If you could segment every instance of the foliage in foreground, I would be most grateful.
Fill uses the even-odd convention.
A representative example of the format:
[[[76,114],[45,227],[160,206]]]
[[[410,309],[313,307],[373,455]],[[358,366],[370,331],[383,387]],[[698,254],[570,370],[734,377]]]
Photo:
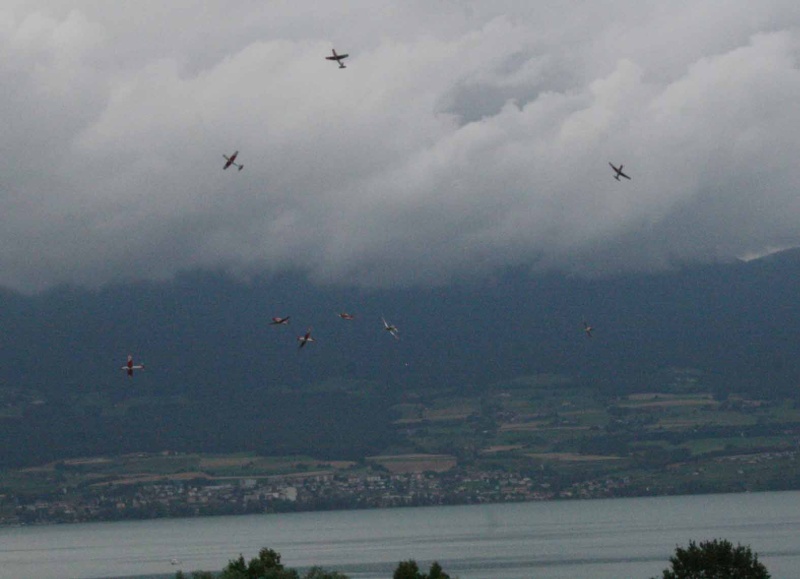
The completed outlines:
[[[675,555],[670,557],[671,569],[664,569],[661,579],[770,579],[770,574],[749,547],[740,545],[734,546],[727,540],[716,539],[702,542],[698,545],[692,540],[687,548],[676,547]]]
[[[320,567],[314,567],[310,569],[302,576],[295,569],[287,569],[281,562],[281,555],[277,551],[267,548],[262,548],[259,552],[258,557],[254,558],[247,563],[241,553],[237,559],[230,560],[228,564],[218,575],[210,572],[198,571],[192,573],[191,579],[302,579],[342,579],[349,579],[346,575],[333,571],[327,571]],[[174,579],[190,579],[187,575],[179,571]]]
[[[262,548],[257,557],[246,562],[242,554],[236,559],[230,560],[227,566],[218,574],[205,571],[196,571],[192,573],[191,579],[350,579],[346,575],[333,571],[329,571],[317,566],[310,568],[302,577],[295,569],[287,569],[281,562],[281,555],[277,551],[267,548]],[[400,562],[393,575],[393,579],[451,579],[438,562],[432,564],[427,574],[422,573],[414,560]],[[175,579],[190,579],[187,575],[180,571],[176,574]]]
[[[409,561],[400,562],[393,575],[393,579],[450,579],[450,576],[444,572],[438,562],[432,563],[428,574],[421,573],[415,560],[407,560]]]

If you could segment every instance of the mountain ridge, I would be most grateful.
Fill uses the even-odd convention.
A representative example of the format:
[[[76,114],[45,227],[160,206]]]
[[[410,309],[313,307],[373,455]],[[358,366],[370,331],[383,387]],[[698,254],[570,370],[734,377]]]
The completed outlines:
[[[747,262],[694,266],[677,271],[590,279],[509,271],[488,282],[446,287],[378,290],[317,287],[296,276],[257,277],[246,283],[212,272],[189,272],[169,282],[125,284],[92,291],[63,287],[30,297],[4,291],[0,318],[6,331],[0,340],[6,361],[0,366],[0,391],[6,411],[0,422],[12,444],[0,452],[0,465],[20,465],[70,456],[179,447],[183,450],[218,451],[310,452],[322,447],[326,458],[357,458],[360,453],[378,453],[393,442],[391,407],[410,391],[450,389],[479,392],[504,379],[537,374],[568,374],[606,395],[657,388],[660,373],[671,367],[696,368],[711,391],[754,390],[767,397],[794,396],[800,373],[797,351],[800,310],[791,284],[800,276],[800,250],[791,251]],[[128,352],[148,367],[130,380],[120,369]],[[295,338],[311,326],[317,341],[299,351]],[[383,329],[381,316],[400,328],[400,340],[393,340]],[[290,327],[268,325],[270,317],[292,315]],[[583,334],[583,319],[595,327],[592,339]],[[355,313],[355,321],[341,320],[337,312]]]

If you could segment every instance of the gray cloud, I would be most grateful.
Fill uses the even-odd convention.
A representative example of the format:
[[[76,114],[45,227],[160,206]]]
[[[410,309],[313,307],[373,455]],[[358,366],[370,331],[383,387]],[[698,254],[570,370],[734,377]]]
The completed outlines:
[[[546,2],[285,2],[65,2],[33,0],[0,7],[0,100],[5,126],[0,145],[0,284],[31,291],[64,282],[91,285],[140,278],[160,279],[194,267],[220,267],[241,273],[301,270],[317,281],[362,284],[436,283],[485,273],[507,265],[577,270],[593,274],[674,266],[683,262],[720,260],[800,244],[800,171],[795,160],[800,132],[800,33],[795,2],[599,2],[582,5]],[[332,46],[352,54],[345,71],[322,59]],[[222,172],[222,154],[238,149],[246,169]],[[634,180],[617,184],[606,162],[624,163]]]

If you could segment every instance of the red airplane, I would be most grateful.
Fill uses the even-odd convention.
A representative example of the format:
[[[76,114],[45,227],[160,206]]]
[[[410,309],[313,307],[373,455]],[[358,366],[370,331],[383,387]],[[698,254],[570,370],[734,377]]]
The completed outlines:
[[[311,336],[311,328],[309,328],[306,333],[302,336],[298,336],[299,348],[303,348],[307,343],[316,341]]]
[[[133,377],[134,373],[134,370],[142,370],[146,367],[143,364],[135,365],[134,364],[132,355],[128,355],[127,364],[120,368],[126,371],[129,377]]]
[[[609,162],[609,164],[616,173],[614,176],[615,179],[619,181],[621,176],[629,180],[632,178],[623,172],[623,165],[621,164],[618,168],[613,165],[613,164]]]
[[[225,166],[224,164],[223,169],[224,171],[232,165],[237,166],[240,172],[243,168],[243,164],[237,164],[235,161],[239,152],[237,150],[229,157],[226,155],[222,155],[226,160]]]
[[[346,68],[342,60],[348,57],[348,54],[344,54],[340,55],[336,53],[335,49],[332,49],[332,56],[324,57],[328,60],[336,61],[341,69]]]
[[[288,325],[290,319],[290,315],[286,317],[273,317],[271,323],[270,321],[270,325]]]
[[[356,317],[355,316],[346,312],[341,312],[343,313],[338,313],[337,315],[344,320],[352,320]]]

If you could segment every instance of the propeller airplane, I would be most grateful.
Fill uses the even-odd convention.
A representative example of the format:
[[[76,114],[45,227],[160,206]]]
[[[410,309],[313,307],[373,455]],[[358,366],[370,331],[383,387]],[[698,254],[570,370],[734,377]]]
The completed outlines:
[[[239,172],[244,168],[243,164],[237,164],[235,161],[239,153],[237,149],[231,156],[223,155],[223,157],[227,160],[223,167],[223,171],[227,169],[232,165],[238,167]]]
[[[332,48],[332,56],[324,57],[328,60],[335,61],[338,63],[340,69],[346,68],[342,60],[348,57],[348,54],[339,54]]]
[[[623,167],[622,163],[619,167],[615,167],[612,163],[609,162],[609,164],[616,173],[613,177],[618,181],[620,181],[620,177],[623,177],[629,180],[632,178],[623,172]]]
[[[389,324],[383,317],[382,319],[384,326],[384,330],[390,333],[395,339],[399,339],[399,331],[397,327],[392,324]]]
[[[306,333],[302,336],[298,336],[297,340],[299,341],[299,349],[302,349],[306,344],[310,342],[314,342],[315,340],[311,335],[311,328],[309,328]]]
[[[135,370],[142,370],[146,367],[142,364],[134,365],[133,356],[128,354],[127,363],[121,369],[126,371],[129,377],[133,377]]]

